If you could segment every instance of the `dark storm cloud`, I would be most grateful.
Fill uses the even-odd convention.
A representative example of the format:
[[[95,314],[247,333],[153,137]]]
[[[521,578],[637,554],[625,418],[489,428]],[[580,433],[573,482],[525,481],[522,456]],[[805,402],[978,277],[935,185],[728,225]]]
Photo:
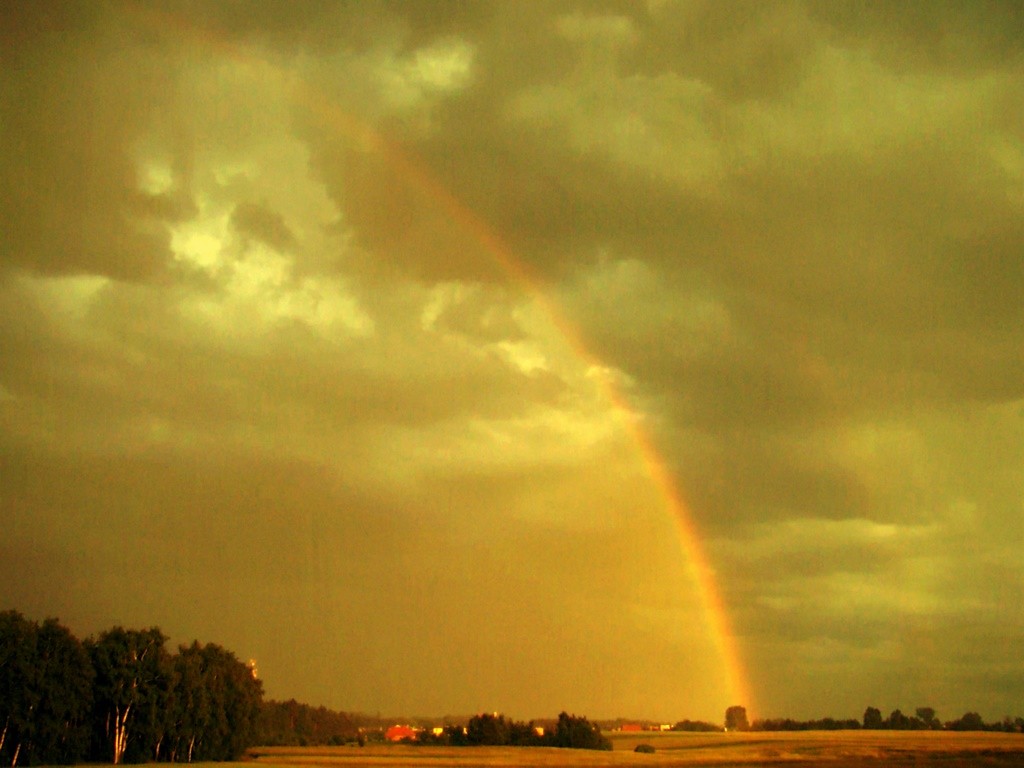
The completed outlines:
[[[989,0],[967,4],[955,2],[914,0],[909,2],[847,3],[814,2],[809,4],[810,15],[827,23],[838,35],[851,37],[859,44],[874,51],[892,66],[951,72],[1019,64],[1024,42],[1024,14],[1018,4]]]
[[[501,418],[516,413],[524,395],[542,402],[557,402],[566,387],[554,374],[526,374],[494,352],[466,362],[456,345],[415,361],[405,347],[410,334],[430,338],[419,328],[405,326],[370,344],[360,341],[350,343],[346,356],[335,355],[336,348],[300,324],[287,322],[262,334],[255,346],[234,348],[229,338],[196,339],[174,308],[145,288],[115,290],[103,286],[84,320],[101,330],[84,338],[44,311],[43,298],[14,289],[4,292],[0,305],[7,330],[0,345],[9,363],[2,383],[11,396],[24,399],[22,415],[29,419],[33,402],[45,411],[52,408],[69,420],[62,428],[88,446],[90,432],[112,442],[98,444],[99,451],[125,449],[152,439],[147,433],[161,424],[179,425],[201,442],[233,434],[239,424],[304,432],[380,430],[386,424],[410,427],[441,423],[465,413],[481,418]],[[379,354],[395,360],[390,369],[367,364]],[[449,387],[450,397],[437,398],[438,387]]]
[[[1011,263],[1000,270],[977,266],[992,258],[944,233],[992,228],[992,235],[971,235],[973,242],[1003,241],[1003,253],[1014,254],[1019,238],[1005,234],[1005,222],[1013,216],[986,148],[973,141],[979,125],[961,121],[941,126],[925,111],[920,129],[910,125],[869,158],[856,143],[819,150],[735,169],[726,182],[727,199],[713,202],[597,153],[580,153],[554,126],[543,132],[509,121],[503,110],[514,91],[509,84],[484,77],[466,93],[431,110],[438,127],[428,139],[413,142],[414,156],[423,157],[427,172],[507,241],[518,258],[535,259],[540,270],[557,273],[581,255],[604,247],[653,260],[669,270],[699,270],[723,290],[755,294],[762,307],[738,305],[753,325],[770,327],[780,309],[833,326],[857,358],[857,341],[849,336],[853,326],[884,349],[911,330],[925,335],[920,350],[909,350],[911,372],[939,387],[944,377],[972,370],[986,383],[990,372],[957,359],[962,334],[985,322],[984,308],[1011,304],[1022,281]],[[450,225],[450,213],[431,203],[430,190],[416,189],[382,158],[375,158],[364,182],[341,169],[334,176],[357,236],[395,258],[412,261],[425,273],[495,275],[492,261],[470,234]],[[710,107],[725,134],[736,140],[742,114],[719,105]],[[1007,128],[1007,116],[1020,111],[1009,102],[1001,112],[976,114],[995,129]],[[997,378],[1011,379],[1019,368],[1019,356],[1010,354]],[[996,366],[1004,359],[1005,346],[998,344],[990,356]],[[763,350],[777,360],[787,352],[769,344]],[[747,20],[742,24],[759,29],[772,25]],[[932,370],[941,359],[949,362],[948,370]],[[678,64],[673,74],[696,76]],[[956,274],[965,269],[976,273],[965,281]],[[872,94],[863,94],[864,108],[870,108]],[[805,401],[794,389],[792,403]]]
[[[0,181],[8,191],[0,210],[4,262],[47,273],[105,274],[133,280],[159,271],[169,254],[163,219],[180,214],[181,202],[137,189],[131,154],[134,142],[167,103],[164,98],[170,79],[159,58],[133,42],[116,14],[108,15],[95,5],[10,3],[4,11],[4,76],[0,96],[4,116],[4,150],[0,168]]]
[[[797,85],[810,64],[809,56],[822,41],[801,4],[791,3],[760,3],[754,2],[664,4],[638,20],[642,35],[640,44],[624,60],[625,71],[654,75],[670,72],[706,82],[727,99],[761,99],[778,97]]]
[[[295,237],[280,214],[257,203],[244,203],[237,205],[232,215],[232,223],[240,233],[257,239],[272,247],[282,250],[287,250],[294,245]]]

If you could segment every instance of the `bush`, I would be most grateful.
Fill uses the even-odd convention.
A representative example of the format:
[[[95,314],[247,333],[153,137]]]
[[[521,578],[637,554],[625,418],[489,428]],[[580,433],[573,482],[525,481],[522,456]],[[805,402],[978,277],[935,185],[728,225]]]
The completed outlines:
[[[646,743],[642,743],[635,747],[634,751],[638,753],[653,754],[657,750],[651,745]]]

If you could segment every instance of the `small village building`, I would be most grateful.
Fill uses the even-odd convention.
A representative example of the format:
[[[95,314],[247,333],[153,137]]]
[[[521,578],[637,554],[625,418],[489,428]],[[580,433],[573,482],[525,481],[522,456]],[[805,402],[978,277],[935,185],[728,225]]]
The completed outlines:
[[[406,739],[415,739],[417,735],[417,730],[410,726],[406,725],[395,725],[388,728],[385,734],[386,741],[397,742]]]

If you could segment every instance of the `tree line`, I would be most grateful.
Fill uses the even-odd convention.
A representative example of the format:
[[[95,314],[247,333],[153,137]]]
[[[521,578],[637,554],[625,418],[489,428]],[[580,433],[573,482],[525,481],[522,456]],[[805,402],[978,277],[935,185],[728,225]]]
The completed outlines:
[[[468,716],[445,716],[443,726],[434,727],[438,720],[429,718],[399,718],[413,724],[405,741],[416,744],[442,746],[546,746],[588,749],[611,749],[611,742],[602,735],[600,726],[584,717],[561,712],[557,720],[517,721],[494,712]],[[262,706],[258,729],[258,743],[262,746],[310,746],[377,743],[385,741],[386,723],[393,723],[395,719],[331,710],[323,706],[315,707],[292,700],[285,701],[265,701]]]
[[[291,699],[287,701],[264,701],[260,712],[257,741],[261,746],[297,746],[338,745],[358,741],[360,734],[371,728],[382,732],[380,722],[374,723],[367,717],[331,710],[323,706],[315,707]]]
[[[967,712],[957,719],[942,722],[932,707],[919,707],[912,716],[904,714],[899,708],[893,710],[887,718],[883,718],[880,709],[868,706],[863,716],[863,728],[879,730],[939,730],[1024,732],[1024,718],[1006,716],[1001,722],[985,723],[977,712]]]
[[[787,718],[756,719],[748,725],[745,707],[733,706],[726,709],[725,730],[775,731],[832,730],[944,730],[967,731],[998,731],[1024,734],[1024,718],[1006,716],[1000,722],[986,723],[977,712],[968,712],[957,719],[943,722],[937,715],[935,709],[930,707],[918,707],[913,715],[906,715],[898,707],[885,718],[877,707],[870,706],[865,709],[862,722],[856,719],[837,719],[829,717],[804,721]]]
[[[237,760],[254,741],[262,700],[262,687],[253,670],[220,645],[195,642],[170,654],[166,649],[167,637],[156,627],[137,631],[116,627],[82,641],[54,618],[37,624],[13,610],[0,612],[0,760],[9,765],[71,764],[83,761],[112,763],[153,761],[174,762]]]
[[[484,713],[471,717],[464,728],[456,725],[445,726],[440,734],[425,729],[417,735],[415,741],[422,744],[458,746],[542,746],[577,749],[612,750],[611,742],[602,733],[600,727],[582,716],[571,715],[563,710],[553,728],[538,728],[533,721],[523,722],[507,719],[501,714]]]

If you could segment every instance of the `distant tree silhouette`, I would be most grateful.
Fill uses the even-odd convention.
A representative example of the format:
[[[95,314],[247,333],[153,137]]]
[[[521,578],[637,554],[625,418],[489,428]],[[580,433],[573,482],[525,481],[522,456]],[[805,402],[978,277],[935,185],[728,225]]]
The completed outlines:
[[[978,731],[987,729],[981,716],[976,712],[967,712],[957,720],[947,724],[947,727],[952,730],[963,731]]]
[[[888,727],[893,730],[908,730],[911,724],[910,719],[897,708],[890,715],[887,721]]]
[[[676,723],[672,727],[672,731],[691,732],[715,732],[721,731],[723,726],[703,721],[693,721],[685,719]]]
[[[262,704],[259,718],[258,733],[255,738],[255,743],[271,746],[324,745],[338,745],[350,742],[358,743],[361,736],[365,745],[366,735],[360,728],[355,716],[323,707],[313,707],[291,699],[287,701],[266,701]]]
[[[728,708],[725,714],[725,728],[729,731],[738,730],[743,731],[749,729],[746,709],[742,706],[736,705]]]
[[[466,734],[468,744],[474,746],[488,745],[493,746],[509,745],[510,725],[503,715],[484,713],[473,717],[467,723]]]
[[[612,746],[610,741],[602,734],[598,726],[589,722],[586,717],[571,715],[563,711],[559,715],[558,722],[553,737],[553,746],[565,748],[603,750],[611,750]]]
[[[937,729],[941,728],[941,723],[937,717],[935,709],[928,707],[918,707],[915,712],[916,718],[922,723],[923,727],[930,729]]]
[[[871,729],[875,730],[884,728],[884,723],[880,709],[870,706],[866,708],[863,717],[863,725],[864,729]]]
[[[860,722],[854,719],[839,720],[829,717],[817,720],[799,721],[788,718],[780,719],[755,720],[750,727],[752,731],[795,731],[818,730],[855,730],[860,728]]]

